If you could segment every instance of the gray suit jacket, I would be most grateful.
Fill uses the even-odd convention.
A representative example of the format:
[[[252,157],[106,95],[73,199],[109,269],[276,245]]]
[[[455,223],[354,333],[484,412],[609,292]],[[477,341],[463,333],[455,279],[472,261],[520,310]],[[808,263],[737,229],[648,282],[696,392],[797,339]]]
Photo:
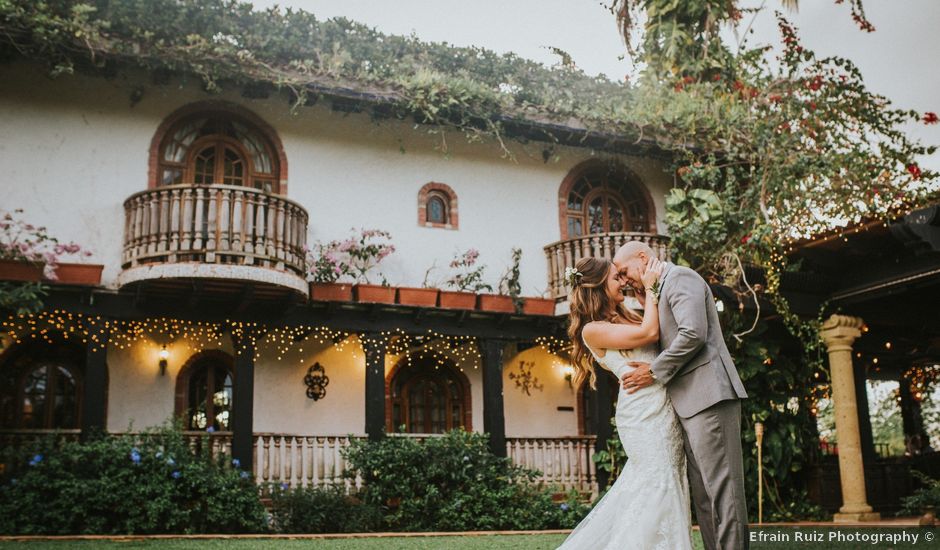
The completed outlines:
[[[706,283],[694,270],[666,262],[662,276],[658,310],[659,316],[661,354],[651,363],[651,370],[659,381],[665,385],[678,416],[688,418],[721,401],[748,397],[724,341],[712,292]]]

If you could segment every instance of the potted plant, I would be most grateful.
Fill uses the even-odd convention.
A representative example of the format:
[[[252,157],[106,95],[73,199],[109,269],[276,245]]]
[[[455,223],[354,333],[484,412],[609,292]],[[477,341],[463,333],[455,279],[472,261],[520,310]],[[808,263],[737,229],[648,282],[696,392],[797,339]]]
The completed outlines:
[[[512,248],[512,264],[500,279],[499,287],[499,294],[480,294],[480,309],[488,311],[511,313],[521,313],[523,304],[521,296],[521,286],[519,282],[519,267],[522,251],[518,248]]]
[[[922,526],[931,526],[935,525],[936,519],[936,511],[940,506],[940,480],[932,478],[916,470],[911,470],[911,474],[916,480],[920,482],[921,487],[914,491],[912,495],[902,498],[901,503],[902,507],[900,513],[912,515],[920,515],[919,524]]]
[[[79,255],[90,256],[92,252],[83,250],[81,246],[72,242],[66,244],[60,243],[58,239],[48,234],[45,227],[37,227],[14,215],[23,213],[23,209],[16,209],[13,214],[6,212],[0,220],[0,279],[11,281],[28,281],[37,282],[42,279],[64,283],[96,285],[100,283],[100,277],[103,265],[96,264],[60,263],[60,257],[70,255]]]
[[[444,286],[453,290],[442,289],[440,293],[440,304],[441,308],[462,309],[475,309],[477,297],[476,293],[482,290],[492,291],[492,286],[482,281],[485,265],[476,265],[479,254],[478,250],[472,248],[461,254],[455,255],[450,264],[451,269],[456,269],[458,272],[444,282]]]
[[[555,301],[553,298],[537,297],[525,297],[523,305],[523,313],[530,315],[544,315],[553,316],[555,312]],[[543,295],[548,293],[550,291],[546,291]]]
[[[375,268],[382,260],[395,251],[395,247],[390,242],[391,236],[388,232],[376,229],[360,229],[358,233],[342,241],[333,241],[328,246],[336,255],[344,275],[352,278],[355,283],[353,289],[355,299],[360,302],[385,303],[395,304],[396,289],[389,286],[383,274],[381,285],[371,284],[369,280],[369,272]]]
[[[331,243],[325,245],[318,242],[316,246],[317,253],[315,257],[312,256],[310,249],[306,248],[308,259],[308,271],[312,278],[309,285],[311,299],[317,301],[324,301],[347,302],[352,301],[352,284],[337,283],[338,279],[346,272],[345,265],[340,260]]]

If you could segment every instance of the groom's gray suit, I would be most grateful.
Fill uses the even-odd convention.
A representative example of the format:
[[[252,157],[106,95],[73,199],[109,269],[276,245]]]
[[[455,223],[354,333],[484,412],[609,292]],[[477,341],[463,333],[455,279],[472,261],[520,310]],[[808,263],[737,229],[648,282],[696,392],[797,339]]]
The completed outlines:
[[[695,271],[666,262],[661,279],[659,306],[661,354],[651,363],[651,370],[656,379],[665,386],[682,425],[691,493],[705,547],[709,550],[736,550],[748,547],[747,512],[744,491],[743,462],[740,433],[740,400],[747,395],[724,341],[714,300],[707,284]]]

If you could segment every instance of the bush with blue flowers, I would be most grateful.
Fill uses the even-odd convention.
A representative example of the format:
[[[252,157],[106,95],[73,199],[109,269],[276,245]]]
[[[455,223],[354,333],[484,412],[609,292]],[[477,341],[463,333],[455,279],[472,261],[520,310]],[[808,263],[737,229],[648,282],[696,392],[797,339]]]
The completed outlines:
[[[226,455],[211,456],[208,433],[193,449],[177,426],[166,426],[137,435],[96,437],[84,442],[64,441],[52,437],[37,441],[27,449],[8,450],[7,466],[0,481],[0,534],[13,535],[204,533],[233,533],[262,532],[267,529],[264,511],[252,476]]]

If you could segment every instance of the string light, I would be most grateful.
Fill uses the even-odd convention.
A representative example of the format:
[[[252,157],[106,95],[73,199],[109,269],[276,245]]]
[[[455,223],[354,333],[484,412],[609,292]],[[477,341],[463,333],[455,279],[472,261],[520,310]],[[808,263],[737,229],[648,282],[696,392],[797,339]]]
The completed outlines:
[[[50,344],[56,344],[58,339],[79,341],[90,346],[91,352],[106,348],[97,335],[105,329],[109,333],[108,346],[118,350],[127,350],[137,345],[153,347],[156,354],[170,341],[193,354],[203,351],[212,344],[222,348],[226,333],[231,333],[234,354],[239,355],[250,349],[254,351],[253,357],[257,362],[262,356],[273,357],[280,361],[295,351],[300,355],[299,362],[304,363],[304,349],[312,344],[332,346],[337,352],[342,352],[349,346],[359,343],[350,332],[323,326],[300,325],[284,326],[268,326],[253,322],[227,320],[220,322],[208,322],[163,317],[138,320],[110,320],[95,316],[55,309],[34,314],[12,315],[0,323],[0,332],[7,333],[14,344],[40,340]],[[461,371],[469,364],[476,370],[481,362],[481,355],[474,336],[442,334],[429,329],[424,334],[409,334],[400,329],[380,332],[379,338],[386,343],[386,353],[405,360],[409,366],[413,359],[432,359],[436,368],[457,364]],[[160,335],[160,343],[155,342],[152,335]]]

